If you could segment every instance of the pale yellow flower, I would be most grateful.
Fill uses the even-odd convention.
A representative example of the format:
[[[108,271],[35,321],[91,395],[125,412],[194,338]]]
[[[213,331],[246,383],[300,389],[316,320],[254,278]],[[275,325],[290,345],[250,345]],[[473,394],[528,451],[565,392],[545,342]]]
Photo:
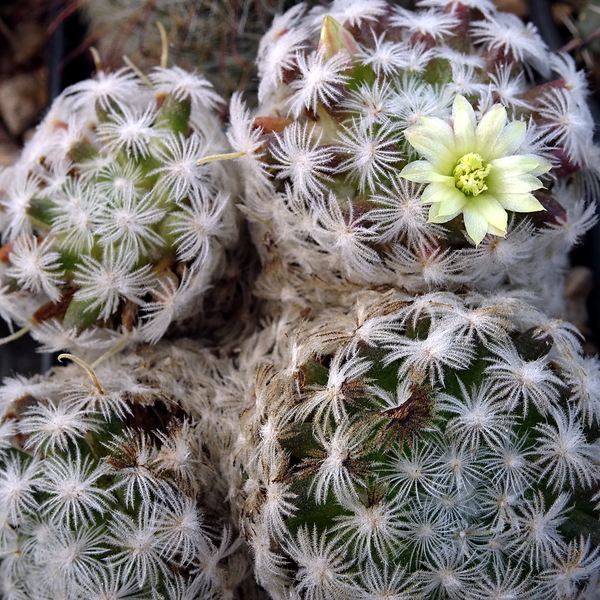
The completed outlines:
[[[467,234],[478,245],[487,233],[502,236],[506,235],[508,219],[507,211],[520,212],[536,212],[544,209],[531,192],[544,186],[537,177],[551,169],[551,163],[542,157],[531,154],[515,154],[524,141],[526,134],[526,124],[521,121],[508,122],[506,110],[502,105],[493,106],[477,123],[472,105],[460,94],[454,101],[451,123],[436,117],[421,117],[420,123],[407,129],[405,133],[407,140],[426,159],[410,162],[399,175],[411,181],[428,184],[423,193],[422,204],[430,204],[429,222],[445,223],[462,213]]]

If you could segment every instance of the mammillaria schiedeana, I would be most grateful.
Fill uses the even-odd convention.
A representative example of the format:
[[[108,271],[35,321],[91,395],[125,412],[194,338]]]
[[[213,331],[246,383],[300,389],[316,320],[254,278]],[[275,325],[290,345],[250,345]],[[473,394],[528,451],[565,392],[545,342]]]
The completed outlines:
[[[239,452],[247,477],[242,520],[255,556],[256,577],[274,599],[297,598],[308,600],[395,598],[409,600],[557,599],[596,598],[597,588],[587,596],[578,595],[600,569],[600,530],[597,508],[600,474],[598,427],[600,419],[600,373],[597,360],[583,357],[575,329],[552,320],[521,300],[502,293],[492,297],[437,292],[414,298],[404,293],[364,291],[350,309],[328,308],[308,323],[288,312],[250,342],[240,358],[257,381],[248,387],[255,408],[243,414]]]
[[[0,317],[35,336],[47,350],[71,348],[73,364],[36,379],[8,378],[0,389],[0,585],[7,600],[118,598],[153,600],[259,598],[278,600],[597,600],[600,565],[600,370],[597,358],[584,357],[574,328],[558,321],[568,251],[595,221],[593,204],[600,187],[584,78],[568,55],[550,53],[532,26],[499,11],[487,0],[422,0],[414,12],[379,0],[336,0],[327,7],[299,4],[276,19],[258,47],[259,107],[253,115],[234,94],[226,133],[217,114],[220,99],[203,78],[177,67],[100,74],[62,93],[15,166],[1,173]],[[255,251],[240,232],[235,205],[238,196],[262,262],[251,319],[228,318],[236,289],[249,290],[253,272],[239,267]],[[211,351],[190,341],[167,342],[112,356],[128,340],[156,343],[167,331],[190,333],[206,307],[203,332],[227,332],[226,340],[209,335]],[[90,367],[83,360],[104,352]]]
[[[238,239],[238,224],[234,204],[237,188],[234,163],[196,164],[199,158],[228,150],[216,110],[222,101],[203,77],[175,67],[157,68],[144,79],[129,70],[104,73],[68,88],[54,103],[16,164],[1,174],[2,209],[0,219],[3,243],[0,259],[0,314],[7,322],[28,328],[47,350],[105,348],[115,344],[121,334],[129,335],[155,343],[173,322],[197,318],[202,311],[205,292],[227,268],[229,250]]]
[[[1,414],[0,487],[0,594],[5,600],[38,599],[58,600],[128,598],[139,600],[170,600],[254,598],[256,592],[246,552],[237,539],[237,524],[231,521],[227,498],[229,482],[220,475],[219,463],[225,459],[231,434],[226,409],[217,405],[221,366],[208,352],[187,340],[122,355],[91,370],[76,364],[56,368],[47,376],[30,379],[19,377],[7,379],[0,389]]]
[[[258,58],[260,81],[258,111],[250,115],[237,95],[232,99],[229,138],[236,151],[244,152],[245,202],[265,267],[259,290],[265,297],[294,300],[308,307],[319,299],[336,302],[340,294],[370,285],[393,285],[418,293],[440,289],[457,289],[462,285],[481,291],[503,287],[527,289],[538,293],[538,304],[551,313],[560,313],[563,294],[557,279],[566,267],[566,253],[594,221],[592,201],[597,193],[598,154],[592,143],[593,122],[585,102],[586,80],[568,55],[550,53],[532,25],[525,25],[514,15],[498,12],[491,2],[423,1],[415,11],[389,5],[385,0],[354,1],[336,0],[327,7],[296,6],[276,19],[261,43]]]

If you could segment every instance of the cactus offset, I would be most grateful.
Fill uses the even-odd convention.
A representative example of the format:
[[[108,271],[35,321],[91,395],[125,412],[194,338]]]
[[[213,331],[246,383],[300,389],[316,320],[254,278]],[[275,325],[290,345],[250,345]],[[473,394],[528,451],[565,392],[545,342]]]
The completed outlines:
[[[87,598],[132,597],[147,600],[186,598],[244,598],[256,595],[244,549],[236,541],[236,524],[231,521],[226,499],[229,486],[217,469],[229,436],[223,409],[214,404],[215,391],[222,367],[207,351],[190,342],[181,341],[176,345],[165,344],[122,357],[87,374],[79,365],[55,368],[49,376],[27,380],[20,377],[6,380],[0,390],[2,402],[2,448],[0,479],[1,546],[0,587],[3,598]],[[213,414],[222,414],[216,429]]]

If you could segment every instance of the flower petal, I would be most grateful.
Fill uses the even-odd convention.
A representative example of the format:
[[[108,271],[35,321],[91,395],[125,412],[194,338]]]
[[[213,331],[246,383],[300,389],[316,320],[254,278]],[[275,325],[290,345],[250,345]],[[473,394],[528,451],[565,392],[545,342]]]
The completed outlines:
[[[506,124],[507,118],[506,109],[502,106],[495,106],[483,116],[475,131],[475,151],[481,155],[485,160],[489,160],[488,155],[488,150],[494,148]]]
[[[466,230],[469,237],[478,245],[485,236],[488,230],[488,221],[481,215],[479,211],[467,204],[463,211],[463,216]]]
[[[527,131],[526,123],[520,121],[512,121],[505,126],[493,147],[489,148],[486,152],[486,159],[491,160],[514,153],[521,145],[525,139]]]
[[[410,181],[420,183],[428,183],[432,181],[432,178],[439,177],[439,175],[432,164],[428,161],[424,160],[419,160],[407,164],[400,173],[399,176]]]
[[[475,145],[475,132],[476,120],[473,108],[469,102],[461,95],[457,95],[453,104],[453,127],[455,140],[456,152],[455,160],[460,159],[463,155],[474,151]]]
[[[456,216],[464,207],[468,201],[464,194],[455,188],[448,189],[448,193],[443,201],[439,202],[439,207],[437,211],[437,218],[441,217],[444,218],[450,216]]]
[[[421,118],[422,125],[411,127],[405,131],[405,137],[414,148],[427,160],[433,164],[440,173],[448,175],[450,174],[457,160],[454,145],[454,135],[452,129],[449,124],[440,119],[431,117],[427,118]]]
[[[469,206],[472,206],[477,209],[487,222],[497,229],[506,233],[506,230],[508,222],[508,216],[506,211],[498,200],[490,194],[483,193],[478,196],[470,199]]]
[[[503,237],[505,236],[507,232],[505,230],[501,230],[496,228],[488,222],[488,234],[496,235],[497,236]]]
[[[530,155],[516,155],[499,157],[490,161],[492,168],[489,177],[495,177],[519,175],[523,173],[528,173],[532,175],[540,175],[549,171],[552,167],[551,163],[542,157],[529,154]]]
[[[495,194],[494,196],[503,207],[507,210],[524,213],[527,212],[536,212],[546,210],[540,202],[530,193],[526,193],[524,194]]]
[[[454,131],[450,124],[446,121],[437,117],[424,116],[420,118],[418,128],[421,130],[420,133],[425,136],[435,140],[444,145],[450,151],[454,151],[455,147],[455,140]]]
[[[464,194],[463,194],[453,186],[449,186],[438,182],[429,185],[424,191],[421,198],[421,203],[424,204],[437,203],[444,204],[449,202],[454,206],[462,205],[463,206],[468,202]],[[443,210],[443,214],[449,214],[450,211]],[[453,210],[459,210],[458,208]]]
[[[495,194],[499,194],[526,193],[544,187],[540,180],[532,175],[527,174],[523,174],[518,176],[508,177],[501,179],[492,178],[488,176],[486,180],[490,193]]]
[[[448,215],[444,217],[438,216],[438,213],[440,205],[436,203],[431,205],[429,210],[428,219],[428,223],[444,223],[449,221],[456,217],[462,211],[459,211],[454,214]]]

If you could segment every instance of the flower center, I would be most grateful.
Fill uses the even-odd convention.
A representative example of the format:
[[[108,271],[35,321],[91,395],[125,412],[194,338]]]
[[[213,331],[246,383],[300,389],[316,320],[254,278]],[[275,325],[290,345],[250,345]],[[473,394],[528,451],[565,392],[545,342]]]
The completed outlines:
[[[491,164],[485,164],[481,156],[475,153],[468,153],[461,157],[454,168],[453,173],[456,188],[464,194],[468,196],[476,196],[488,189],[485,180],[491,169]]]

